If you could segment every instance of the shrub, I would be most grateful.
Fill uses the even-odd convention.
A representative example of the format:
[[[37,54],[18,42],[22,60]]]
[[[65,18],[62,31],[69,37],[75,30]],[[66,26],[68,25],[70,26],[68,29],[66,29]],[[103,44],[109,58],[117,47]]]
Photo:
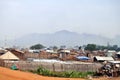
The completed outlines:
[[[95,73],[93,72],[82,72],[72,71],[60,72],[56,72],[50,71],[41,67],[39,67],[36,71],[32,71],[30,72],[36,73],[40,75],[46,76],[59,77],[73,78],[84,78],[88,76],[89,75],[93,75]]]

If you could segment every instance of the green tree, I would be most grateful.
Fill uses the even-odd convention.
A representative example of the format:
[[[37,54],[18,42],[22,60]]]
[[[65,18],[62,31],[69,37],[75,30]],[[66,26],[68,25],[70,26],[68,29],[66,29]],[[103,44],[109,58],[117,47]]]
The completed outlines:
[[[94,44],[88,44],[85,48],[85,50],[90,50],[91,51],[96,50],[96,45]]]
[[[31,45],[30,49],[41,49],[46,47],[41,44],[37,44],[32,46]]]
[[[59,48],[57,46],[53,46],[53,50],[55,51]]]
[[[107,49],[107,46],[103,46],[99,45],[97,47],[96,45],[96,50],[102,50]]]

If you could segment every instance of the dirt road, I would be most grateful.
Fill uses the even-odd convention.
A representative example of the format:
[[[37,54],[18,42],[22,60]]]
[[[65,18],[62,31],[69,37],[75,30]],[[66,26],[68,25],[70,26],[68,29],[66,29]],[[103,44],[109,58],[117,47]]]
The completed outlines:
[[[86,80],[88,79],[74,78],[63,78],[49,77],[42,76],[35,74],[31,74],[33,73],[19,71],[11,70],[7,68],[0,67],[0,80]],[[109,78],[104,77],[100,78],[92,79],[93,80],[120,80],[120,78]]]
[[[85,80],[83,79],[77,79],[63,78],[49,77],[39,76],[41,75],[34,74],[27,72],[18,71],[12,70],[6,68],[0,67],[0,80]]]

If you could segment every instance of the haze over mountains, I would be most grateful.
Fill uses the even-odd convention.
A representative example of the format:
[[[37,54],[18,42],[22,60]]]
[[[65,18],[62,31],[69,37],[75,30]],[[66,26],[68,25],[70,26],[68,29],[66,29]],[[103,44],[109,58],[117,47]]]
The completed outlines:
[[[46,46],[55,46],[53,45],[59,46],[64,45],[69,46],[84,45],[89,44],[87,43],[92,43],[100,45],[107,45],[108,42],[112,45],[116,44],[120,46],[120,36],[116,36],[114,39],[110,39],[102,36],[90,34],[80,34],[75,32],[71,32],[66,30],[61,30],[63,31],[54,32],[56,33],[47,34],[43,34],[37,33],[29,34],[24,36],[11,41],[9,42],[13,45],[20,46],[29,46],[40,43],[41,44],[45,45]]]
[[[10,47],[14,45],[17,46],[29,46],[40,43],[46,46],[51,46],[55,45],[57,46],[61,45],[72,46],[81,45],[85,44],[92,43],[103,45],[107,45],[108,42],[112,45],[116,44],[120,46],[120,18],[120,0],[34,0],[36,1],[30,0],[0,0],[0,29],[0,47],[5,46],[9,46],[10,44]],[[45,33],[46,34],[41,34],[41,33]],[[70,31],[75,31],[73,32]],[[27,35],[24,34],[29,34]]]

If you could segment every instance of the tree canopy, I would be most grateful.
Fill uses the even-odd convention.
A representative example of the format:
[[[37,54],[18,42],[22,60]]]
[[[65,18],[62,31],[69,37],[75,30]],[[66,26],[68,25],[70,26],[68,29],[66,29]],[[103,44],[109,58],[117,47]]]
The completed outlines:
[[[57,46],[53,46],[53,50],[57,50],[59,48]]]
[[[31,45],[30,49],[42,49],[46,47],[41,44],[36,44],[32,46]]]
[[[88,44],[85,48],[85,50],[90,50],[91,51],[96,50],[96,45],[94,44]]]

